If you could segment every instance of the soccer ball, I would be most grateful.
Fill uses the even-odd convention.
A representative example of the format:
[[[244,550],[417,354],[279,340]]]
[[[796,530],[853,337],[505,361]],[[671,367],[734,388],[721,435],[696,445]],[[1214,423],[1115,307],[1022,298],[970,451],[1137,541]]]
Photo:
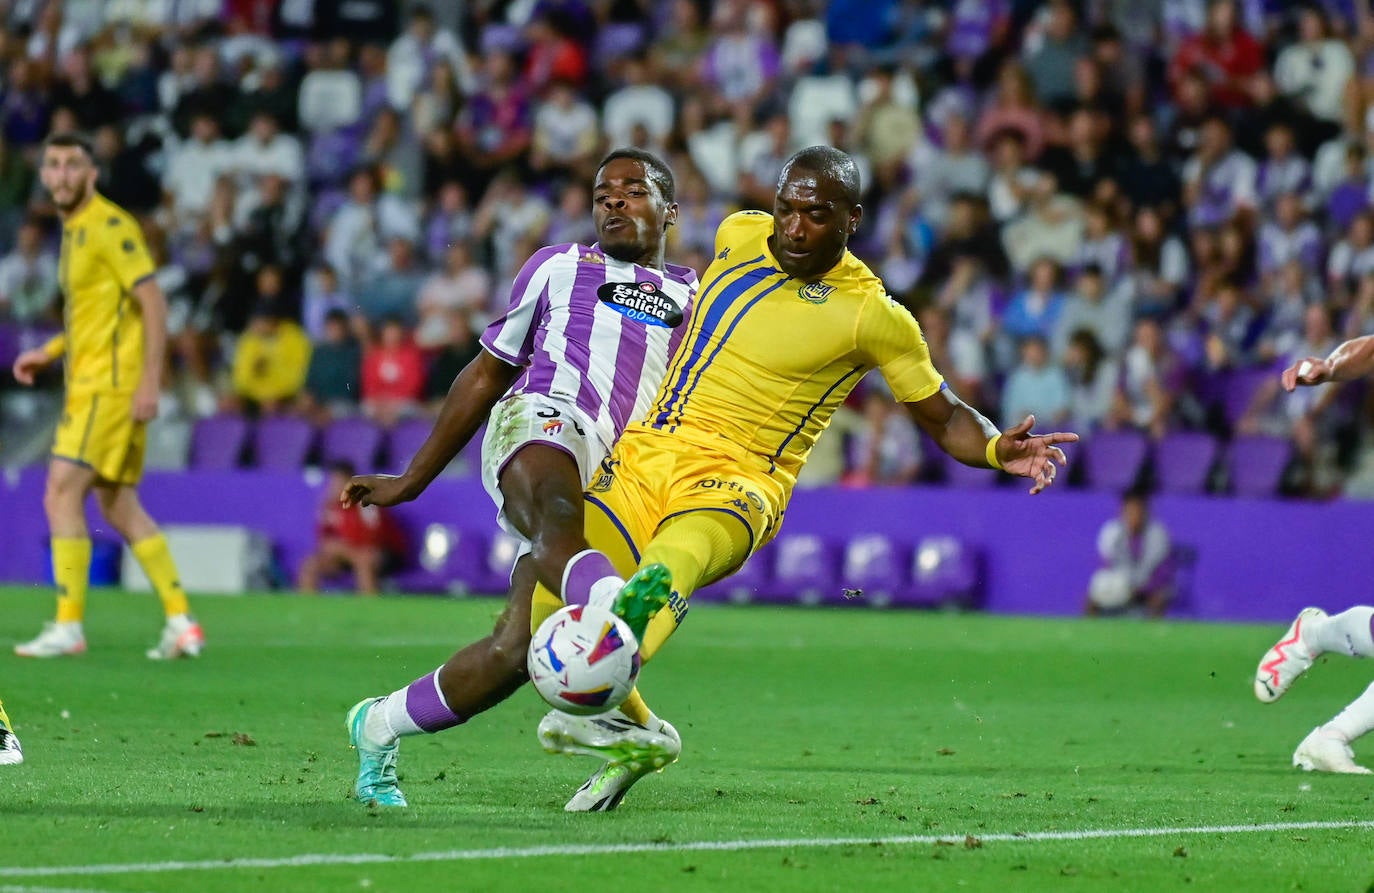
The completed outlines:
[[[554,708],[570,714],[591,715],[607,712],[619,706],[633,689],[640,667],[638,641],[628,626],[608,610],[592,606],[572,605],[560,609],[541,624],[533,637],[527,659],[529,676],[542,698]]]

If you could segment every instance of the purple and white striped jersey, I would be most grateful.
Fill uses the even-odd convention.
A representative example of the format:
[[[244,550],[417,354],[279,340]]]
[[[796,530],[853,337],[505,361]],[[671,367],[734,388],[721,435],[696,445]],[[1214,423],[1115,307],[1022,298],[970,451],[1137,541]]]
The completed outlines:
[[[484,331],[480,343],[494,356],[525,369],[509,392],[541,394],[574,402],[594,423],[597,435],[609,449],[628,423],[645,415],[666,373],[667,363],[687,328],[686,323],[699,284],[694,270],[669,263],[665,272],[606,256],[597,245],[563,244],[540,249],[525,263],[514,281],[509,308]]]

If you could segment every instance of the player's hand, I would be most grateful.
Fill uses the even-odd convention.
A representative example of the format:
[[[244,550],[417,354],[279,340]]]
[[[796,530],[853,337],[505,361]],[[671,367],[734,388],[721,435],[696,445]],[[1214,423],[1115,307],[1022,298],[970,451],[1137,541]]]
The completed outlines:
[[[41,348],[34,348],[21,353],[15,360],[12,367],[12,374],[19,383],[26,386],[32,386],[37,375],[51,364],[52,358]]]
[[[1029,414],[1019,425],[1002,432],[996,448],[998,460],[1008,473],[1032,479],[1035,483],[1029,492],[1033,495],[1040,492],[1053,483],[1057,475],[1057,466],[1067,466],[1067,461],[1064,452],[1055,444],[1075,442],[1079,439],[1077,433],[1061,432],[1038,435],[1030,434],[1036,418]]]
[[[159,408],[160,390],[156,381],[149,384],[141,383],[134,394],[132,412],[135,422],[149,422],[157,417]]]
[[[1295,363],[1283,371],[1281,375],[1281,383],[1285,391],[1292,392],[1299,386],[1308,386],[1317,385],[1331,380],[1331,365],[1324,359],[1313,357],[1309,357]]]
[[[389,507],[415,498],[403,476],[383,474],[370,475],[358,475],[351,478],[340,495],[340,503],[346,509],[357,505],[366,506],[376,505]]]

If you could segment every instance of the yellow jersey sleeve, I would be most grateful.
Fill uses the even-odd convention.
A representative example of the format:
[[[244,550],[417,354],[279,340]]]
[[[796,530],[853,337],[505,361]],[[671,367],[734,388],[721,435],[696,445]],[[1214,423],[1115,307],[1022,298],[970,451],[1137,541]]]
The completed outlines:
[[[753,236],[759,227],[761,218],[771,220],[772,215],[766,212],[754,210],[745,210],[729,214],[717,227],[715,242],[715,252],[718,259],[727,259],[729,253],[741,240],[745,236]]]
[[[114,275],[122,289],[127,292],[144,279],[153,275],[156,268],[149,253],[140,228],[136,221],[126,213],[121,212],[122,218],[119,224],[107,226],[101,232],[99,247],[101,256]]]
[[[945,386],[944,379],[933,365],[927,344],[918,323],[909,311],[886,294],[874,294],[864,304],[857,323],[856,341],[859,351],[868,364],[879,369],[896,399],[901,402],[916,402],[935,394]]]

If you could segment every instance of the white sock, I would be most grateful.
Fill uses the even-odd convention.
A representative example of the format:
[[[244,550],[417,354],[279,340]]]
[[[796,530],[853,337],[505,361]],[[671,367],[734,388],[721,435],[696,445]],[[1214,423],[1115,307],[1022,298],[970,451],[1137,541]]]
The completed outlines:
[[[388,747],[400,737],[421,734],[425,731],[419,727],[410,716],[406,708],[407,686],[385,697],[370,710],[364,722],[363,734],[372,743]]]
[[[1374,636],[1371,631],[1371,620],[1374,616],[1374,608],[1367,606],[1357,606],[1335,615],[1331,615],[1321,622],[1309,625],[1303,636],[1305,644],[1319,652],[1334,652],[1353,657],[1374,657]]]
[[[616,597],[625,584],[625,580],[617,576],[606,576],[593,583],[590,589],[589,605],[610,610],[615,602]]]
[[[1325,730],[1333,732],[1341,737],[1348,743],[1353,741],[1374,729],[1374,684],[1371,684],[1361,695],[1352,702],[1339,714],[1324,726]]]

